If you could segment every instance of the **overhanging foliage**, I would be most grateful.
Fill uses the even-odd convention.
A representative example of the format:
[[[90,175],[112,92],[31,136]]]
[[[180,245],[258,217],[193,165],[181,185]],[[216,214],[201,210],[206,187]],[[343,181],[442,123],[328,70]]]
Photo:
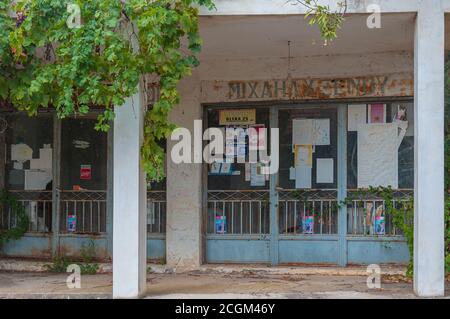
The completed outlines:
[[[41,108],[54,107],[60,118],[88,113],[91,106],[102,106],[103,112],[98,116],[97,129],[107,131],[114,116],[114,107],[123,104],[126,98],[136,93],[140,79],[145,75],[152,75],[160,84],[160,98],[146,114],[144,129],[144,143],[141,150],[142,161],[149,180],[160,180],[163,176],[164,152],[158,144],[158,140],[168,137],[174,126],[168,122],[168,113],[180,101],[177,86],[181,78],[190,74],[192,68],[198,64],[197,56],[201,47],[198,26],[198,5],[213,9],[212,0],[75,0],[71,2],[80,8],[81,27],[70,27],[67,22],[72,18],[67,6],[69,2],[57,0],[23,0],[12,6],[9,0],[0,0],[0,98],[9,102],[18,109],[33,115]]]

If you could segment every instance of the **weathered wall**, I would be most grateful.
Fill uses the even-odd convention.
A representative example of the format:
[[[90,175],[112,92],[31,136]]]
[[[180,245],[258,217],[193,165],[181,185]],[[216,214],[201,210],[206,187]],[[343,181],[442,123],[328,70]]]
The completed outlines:
[[[166,254],[167,264],[172,267],[183,268],[195,268],[201,264],[201,247],[202,177],[201,164],[174,164],[171,160],[170,155],[170,151],[175,142],[169,139],[167,143],[168,156],[167,171],[167,215],[166,238]],[[194,120],[203,118],[199,101],[200,91],[200,78],[198,72],[194,71],[193,75],[183,80],[180,86],[181,97],[181,105],[174,110],[171,115],[171,120],[179,126],[187,128],[193,133]]]
[[[291,73],[292,77],[322,77],[326,78],[335,77],[345,77],[375,75],[380,75],[388,73],[392,73],[413,72],[413,52],[402,51],[400,52],[387,52],[367,54],[317,56],[295,57],[291,58]],[[282,58],[254,58],[250,57],[246,59],[203,59],[198,69],[202,80],[245,80],[276,79],[287,77],[288,67],[288,60],[286,57]]]

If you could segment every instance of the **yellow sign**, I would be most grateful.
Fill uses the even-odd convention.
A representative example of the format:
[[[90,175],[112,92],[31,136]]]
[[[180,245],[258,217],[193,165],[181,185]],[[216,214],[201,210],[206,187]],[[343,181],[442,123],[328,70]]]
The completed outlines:
[[[313,152],[312,145],[295,145],[294,148],[295,164],[296,168],[298,166],[305,166],[312,167],[312,154]]]
[[[219,125],[248,125],[256,123],[256,109],[235,109],[231,110],[220,110],[220,114]]]

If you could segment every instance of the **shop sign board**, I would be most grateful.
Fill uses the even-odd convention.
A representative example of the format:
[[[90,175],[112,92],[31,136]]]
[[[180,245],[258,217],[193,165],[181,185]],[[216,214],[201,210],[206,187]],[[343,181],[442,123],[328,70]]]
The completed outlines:
[[[392,97],[413,96],[414,85],[413,80],[413,75],[409,73],[395,73],[393,74],[364,76],[352,77],[318,78],[304,78],[257,80],[245,81],[247,80],[227,81],[202,81],[201,88],[201,98],[203,103],[236,102],[278,100],[311,100],[334,99],[362,98],[375,97]]]

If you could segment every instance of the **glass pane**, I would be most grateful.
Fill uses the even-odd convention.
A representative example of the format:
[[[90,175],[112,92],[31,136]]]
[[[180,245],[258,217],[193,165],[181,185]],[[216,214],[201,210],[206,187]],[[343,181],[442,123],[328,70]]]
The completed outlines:
[[[279,111],[280,145],[280,159],[279,186],[285,189],[337,189],[337,111],[335,107],[324,106],[315,108],[305,107],[301,107],[294,109]],[[294,129],[304,135],[311,133],[315,130],[318,126],[317,132],[328,133],[328,138],[318,141],[319,137],[305,138],[299,136],[299,140],[304,140],[305,145],[298,145],[308,153],[307,164],[295,163],[295,158],[300,150],[295,151],[295,147],[293,139]],[[300,169],[305,170],[305,174],[298,173],[297,180],[302,180],[297,184],[294,169],[296,173]],[[293,122],[297,120],[306,120],[298,126]],[[310,129],[302,128],[302,124],[311,126]],[[306,144],[310,140],[310,144]]]
[[[82,118],[84,119],[64,119],[62,122],[61,147],[61,185],[63,190],[106,190],[107,176],[107,134],[94,129],[96,119]]]
[[[223,132],[224,153],[223,160],[233,158],[231,166],[221,163],[214,165],[208,165],[208,198],[207,229],[208,234],[225,235],[247,235],[264,234],[269,232],[269,210],[268,206],[269,188],[269,175],[263,175],[259,169],[261,164],[250,163],[250,154],[257,155],[256,160],[262,164],[262,156],[270,155],[270,112],[268,107],[257,107],[237,108],[230,109],[218,108],[208,109],[208,128],[220,128]],[[233,129],[238,130],[233,132],[238,136],[226,133]],[[257,154],[256,148],[260,150]],[[228,123],[229,125],[220,124]]]
[[[248,171],[246,175],[246,164],[242,163],[237,163],[237,156],[235,156],[230,170],[228,174],[217,174],[212,171],[211,167],[208,168],[208,190],[248,190],[269,189],[269,182],[267,177],[265,184],[263,181],[264,186],[252,186]],[[208,112],[208,127],[220,128],[225,130],[226,128],[242,129],[246,132],[245,143],[245,162],[248,162],[249,150],[249,139],[246,130],[254,125],[239,125],[227,126],[219,124],[220,109],[210,109]],[[256,108],[256,125],[266,128],[267,135],[266,142],[268,148],[270,145],[270,126],[269,115],[270,113],[268,108]],[[236,140],[234,145],[237,153],[238,143]],[[224,136],[225,150],[227,143]]]
[[[400,231],[394,227],[393,217],[386,213],[386,204],[379,195],[370,193],[358,194],[356,189],[366,189],[370,186],[376,187],[381,186],[385,187],[390,186],[395,190],[393,204],[400,208],[413,195],[412,191],[414,187],[414,107],[412,102],[391,102],[387,103],[380,102],[364,104],[348,104],[347,147],[347,176],[348,196],[353,198],[352,202],[347,206],[347,222],[348,234],[357,235],[378,236],[401,235]]]
[[[385,119],[380,120],[380,124],[395,123],[399,110],[402,117],[402,121],[406,123],[406,132],[401,141],[398,151],[398,189],[413,189],[414,185],[414,114],[413,103],[408,103],[402,102],[400,103],[385,103],[367,104],[349,105],[349,112],[352,112],[350,108],[357,108],[361,106],[364,119],[360,120],[362,124],[370,123],[372,119],[369,119],[371,105],[384,105],[386,114]],[[357,121],[349,119],[350,124],[348,125],[347,140],[347,185],[349,189],[354,189],[358,188],[358,151],[357,147],[358,141],[358,132],[356,126],[350,123]],[[377,182],[375,179],[371,186],[376,186]]]
[[[6,149],[5,168],[5,186],[22,204],[29,218],[29,231],[38,232],[50,232],[52,225],[52,210],[53,150],[53,116],[43,115],[30,117],[25,114],[12,114],[5,116],[7,127],[5,137]],[[7,207],[3,207],[1,219],[2,228],[14,227],[16,223],[16,215]]]
[[[9,190],[52,190],[52,158],[53,136],[53,118],[48,116],[30,117],[24,114],[18,115],[11,115],[7,117],[8,126],[7,135],[6,185]]]

